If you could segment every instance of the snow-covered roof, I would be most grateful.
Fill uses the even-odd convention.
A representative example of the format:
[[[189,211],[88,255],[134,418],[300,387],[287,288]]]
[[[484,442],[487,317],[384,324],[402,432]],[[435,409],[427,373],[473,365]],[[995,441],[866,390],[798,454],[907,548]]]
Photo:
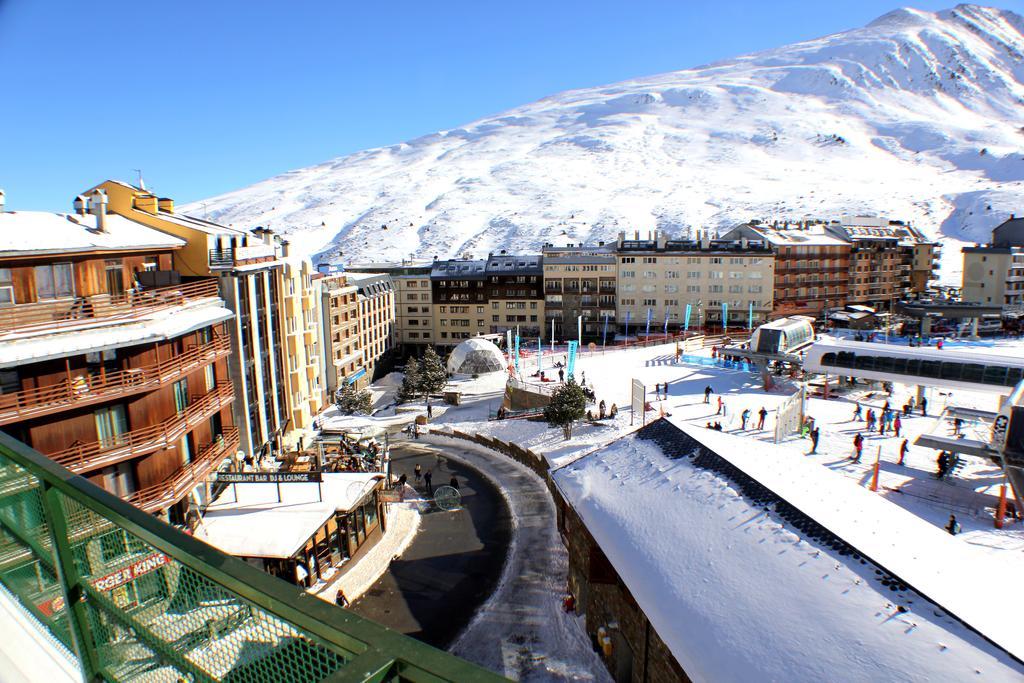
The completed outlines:
[[[1024,566],[1018,557],[994,565],[983,553],[851,481],[796,454],[779,452],[757,441],[685,425],[672,426],[666,439],[662,421],[661,433],[649,426],[552,473],[557,487],[578,514],[660,636],[692,680],[725,681],[758,680],[798,681],[845,680],[1021,680],[1022,664],[949,615],[954,614],[1003,647],[1020,655],[1024,638],[1015,624],[1023,600],[996,576],[1017,576]],[[857,550],[798,530],[781,516],[787,506],[776,507],[772,492]],[[879,580],[891,574],[898,577],[894,590]],[[769,494],[752,499],[751,489]]]
[[[73,329],[48,331],[14,332],[0,334],[0,369],[30,362],[36,362],[73,355],[125,347],[171,339],[195,330],[227,320],[234,316],[233,312],[223,306],[220,299],[155,311],[145,318],[114,322],[100,318],[93,323],[86,323]]]
[[[85,215],[31,211],[0,212],[0,257],[4,257],[114,250],[174,249],[185,246],[186,241],[115,214],[108,213],[105,217],[105,229],[102,233],[97,227],[97,216],[90,214]]]
[[[229,554],[244,557],[288,558],[293,556],[317,530],[335,513],[349,511],[362,501],[382,475],[378,473],[324,473],[322,483],[282,483],[278,485],[258,483],[231,484],[208,509],[195,536]]]

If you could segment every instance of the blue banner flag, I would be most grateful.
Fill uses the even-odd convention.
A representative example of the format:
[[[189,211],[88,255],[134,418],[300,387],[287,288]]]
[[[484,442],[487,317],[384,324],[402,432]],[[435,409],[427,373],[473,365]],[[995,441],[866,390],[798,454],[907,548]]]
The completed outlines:
[[[569,341],[568,344],[567,371],[568,378],[573,378],[578,344],[577,341]]]
[[[604,320],[602,343],[602,346],[606,346],[608,327],[609,321],[609,317],[607,313],[605,313]]]
[[[752,331],[753,317],[753,301],[750,301],[749,305],[748,320],[748,331]]]
[[[666,309],[664,325],[663,332],[663,334],[667,336],[668,327],[669,319],[669,313],[667,309]]]
[[[517,333],[514,340],[514,365],[517,372],[519,371],[519,360],[520,338]]]
[[[684,321],[684,332],[688,332],[690,322],[691,312],[691,304],[686,304],[685,310]]]
[[[648,307],[647,312],[645,338],[649,337],[651,321],[652,321],[652,309]]]
[[[722,316],[723,332],[726,330],[728,322],[728,302],[722,302]]]
[[[628,343],[628,334],[631,311],[627,310],[626,312],[625,327],[625,334],[626,340]]]

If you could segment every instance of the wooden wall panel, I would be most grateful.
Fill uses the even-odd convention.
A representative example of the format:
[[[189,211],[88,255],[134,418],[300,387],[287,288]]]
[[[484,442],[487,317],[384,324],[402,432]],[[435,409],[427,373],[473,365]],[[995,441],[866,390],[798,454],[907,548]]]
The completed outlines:
[[[137,486],[140,489],[162,482],[176,472],[181,467],[181,457],[177,447],[160,451],[136,460],[135,465],[135,471]]]
[[[75,414],[64,414],[57,416],[55,421],[47,422],[38,421],[34,424],[27,425],[31,446],[44,454],[54,453],[69,447],[76,441],[87,443],[95,442],[97,438],[95,419],[92,411],[82,412]]]

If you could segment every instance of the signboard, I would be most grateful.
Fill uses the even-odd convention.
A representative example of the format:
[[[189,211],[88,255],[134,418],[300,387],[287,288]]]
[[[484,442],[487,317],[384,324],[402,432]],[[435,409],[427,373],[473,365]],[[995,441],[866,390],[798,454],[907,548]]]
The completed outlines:
[[[645,402],[646,390],[644,384],[639,379],[632,379],[631,408],[632,406],[631,426],[636,415],[641,415],[642,424],[645,424]]]
[[[402,502],[402,496],[399,489],[382,489],[377,492],[378,501],[384,503],[395,503]]]
[[[92,585],[99,591],[109,592],[155,570],[167,565],[172,561],[169,557],[161,553],[155,553],[107,575],[91,581]],[[64,596],[58,596],[38,605],[38,609],[46,616],[50,616],[63,610],[65,606]]]
[[[251,483],[271,483],[275,484],[286,483],[316,483],[322,481],[322,471],[309,471],[305,472],[217,472],[214,481],[217,483],[228,484]]]

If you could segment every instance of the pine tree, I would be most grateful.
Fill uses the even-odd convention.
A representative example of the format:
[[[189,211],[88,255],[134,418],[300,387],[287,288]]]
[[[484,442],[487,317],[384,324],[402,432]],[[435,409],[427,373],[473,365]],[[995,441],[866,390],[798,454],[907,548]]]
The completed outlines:
[[[419,393],[423,395],[426,403],[429,407],[429,396],[444,389],[448,382],[447,372],[441,359],[432,346],[428,346],[420,364],[417,385]]]
[[[397,398],[399,402],[405,402],[410,401],[418,397],[420,393],[419,388],[420,366],[416,358],[410,358],[406,364],[402,384],[398,392]]]
[[[586,398],[581,387],[575,383],[571,375],[569,381],[554,392],[550,403],[544,410],[544,416],[549,426],[562,428],[565,440],[571,439],[573,424],[584,416],[586,408]]]
[[[346,383],[338,389],[336,397],[336,405],[340,411],[346,414],[360,413],[369,414],[372,410],[372,397],[369,391],[356,389],[354,384]]]

